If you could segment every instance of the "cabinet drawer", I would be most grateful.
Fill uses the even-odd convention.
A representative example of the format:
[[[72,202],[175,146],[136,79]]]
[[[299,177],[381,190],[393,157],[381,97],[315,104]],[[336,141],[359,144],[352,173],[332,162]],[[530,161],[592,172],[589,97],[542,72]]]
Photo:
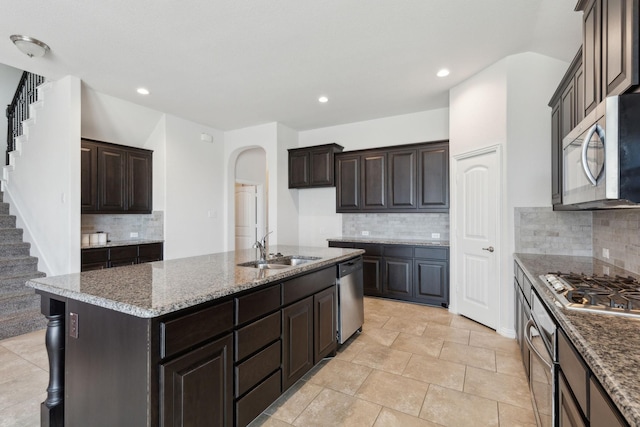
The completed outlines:
[[[139,245],[138,255],[140,262],[148,262],[159,261],[163,259],[163,243],[153,243],[151,244],[145,244]]]
[[[353,248],[365,250],[365,255],[372,256],[382,256],[383,252],[383,246],[378,244],[360,243],[355,243]]]
[[[233,301],[228,301],[175,319],[161,322],[160,326],[161,354],[162,359],[168,357],[192,346],[229,330],[233,327]]]
[[[312,273],[287,281],[282,283],[283,289],[283,305],[286,305],[313,294],[335,284],[337,275],[337,271],[335,266],[331,266],[331,267]]]
[[[86,249],[81,251],[81,264],[90,264],[103,263],[109,261],[109,253],[107,248],[102,248],[98,249]]]
[[[235,368],[236,398],[242,395],[269,375],[280,367],[281,359],[281,341],[278,340],[252,357],[240,364]]]
[[[262,319],[252,323],[240,329],[235,332],[236,340],[235,362],[241,360],[273,341],[279,338],[281,334],[281,316],[280,311],[278,311]]]
[[[576,352],[573,346],[565,335],[563,331],[559,330],[558,339],[558,358],[561,369],[568,383],[583,414],[587,414],[587,399],[588,377],[588,370],[581,358]]]
[[[448,260],[448,248],[437,248],[415,247],[415,258],[435,259],[440,260]]]
[[[110,249],[110,261],[114,261],[132,258],[137,258],[138,254],[138,245],[131,245],[133,246],[114,247]]]
[[[626,422],[622,420],[617,409],[615,407],[606,393],[595,379],[591,377],[590,382],[590,426],[622,427],[626,425]]]
[[[281,296],[280,285],[276,285],[263,290],[257,291],[245,296],[235,298],[236,310],[236,326],[258,318],[279,308],[281,304]]]
[[[237,401],[235,405],[236,413],[236,426],[243,427],[248,424],[273,402],[280,396],[281,386],[281,371],[278,370],[257,387],[250,392],[245,396]]]
[[[328,244],[329,247],[344,248],[354,248],[354,243],[352,242],[332,241],[331,240]]]
[[[410,246],[389,245],[384,247],[384,256],[387,257],[411,258],[415,257],[413,251],[414,248]]]

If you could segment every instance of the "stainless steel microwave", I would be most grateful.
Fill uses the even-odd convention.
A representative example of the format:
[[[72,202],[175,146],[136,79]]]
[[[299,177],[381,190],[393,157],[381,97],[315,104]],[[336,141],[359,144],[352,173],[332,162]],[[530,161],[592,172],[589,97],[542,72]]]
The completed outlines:
[[[602,209],[640,207],[640,94],[629,94],[606,98],[574,129],[563,139],[563,207],[570,209]]]

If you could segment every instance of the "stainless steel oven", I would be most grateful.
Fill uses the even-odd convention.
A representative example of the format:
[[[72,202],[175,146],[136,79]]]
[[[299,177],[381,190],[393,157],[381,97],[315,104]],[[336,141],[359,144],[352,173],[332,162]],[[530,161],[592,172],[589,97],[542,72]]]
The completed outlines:
[[[555,388],[554,380],[557,367],[556,352],[556,338],[557,326],[553,318],[547,311],[534,289],[531,295],[531,314],[524,331],[524,339],[530,354],[530,368],[529,382],[536,419],[538,426],[551,427],[555,425],[554,415],[555,403]]]

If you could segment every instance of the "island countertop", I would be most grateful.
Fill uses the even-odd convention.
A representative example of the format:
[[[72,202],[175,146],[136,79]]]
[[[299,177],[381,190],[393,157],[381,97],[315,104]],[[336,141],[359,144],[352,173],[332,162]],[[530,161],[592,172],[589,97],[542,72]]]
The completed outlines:
[[[351,249],[278,245],[269,248],[270,252],[319,258],[297,266],[274,270],[237,266],[237,264],[256,260],[256,250],[252,249],[219,253],[150,263],[29,280],[27,286],[55,295],[91,304],[143,318],[152,318],[267,284],[284,280],[290,277],[346,260],[362,254],[363,250]]]

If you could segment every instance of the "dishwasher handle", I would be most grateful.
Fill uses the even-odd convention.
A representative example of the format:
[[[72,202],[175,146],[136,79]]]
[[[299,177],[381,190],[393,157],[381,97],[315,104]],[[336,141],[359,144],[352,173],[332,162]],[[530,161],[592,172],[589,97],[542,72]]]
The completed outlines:
[[[358,257],[339,264],[338,265],[338,278],[344,277],[358,270],[363,268],[362,263],[362,257]]]

